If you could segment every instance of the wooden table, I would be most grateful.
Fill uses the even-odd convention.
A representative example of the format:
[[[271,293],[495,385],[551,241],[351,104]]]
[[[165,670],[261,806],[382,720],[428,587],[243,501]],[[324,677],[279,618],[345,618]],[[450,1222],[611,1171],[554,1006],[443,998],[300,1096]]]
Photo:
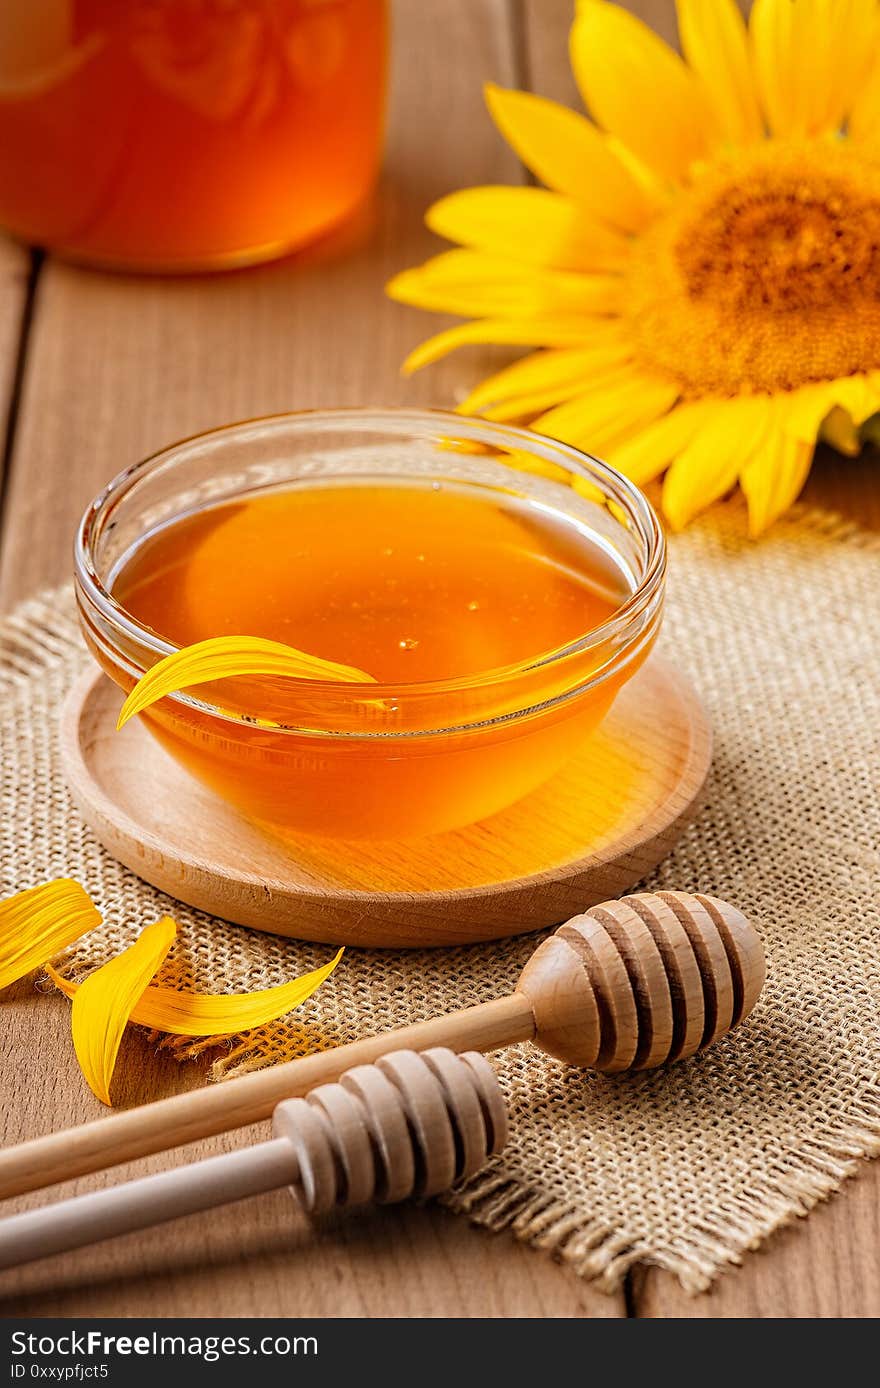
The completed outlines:
[[[85,503],[118,469],[177,437],[237,418],[301,407],[374,403],[441,404],[455,402],[488,364],[478,353],[460,354],[406,383],[397,371],[404,352],[434,326],[425,316],[388,303],[381,292],[386,277],[432,251],[421,215],[433,198],[463,184],[521,181],[523,174],[484,114],[480,84],[487,78],[575,101],[565,53],[572,0],[398,0],[386,173],[371,205],[337,237],[297,258],[245,273],[198,279],[131,279],[85,272],[0,241],[0,388],[6,420],[0,572],[0,606],[8,608],[39,586],[69,577],[72,529]],[[27,1315],[351,1316],[850,1317],[880,1315],[880,1165],[865,1165],[864,1173],[802,1224],[782,1232],[702,1297],[690,1299],[666,1273],[637,1267],[619,1295],[606,1298],[543,1255],[433,1208],[364,1213],[314,1233],[280,1193],[9,1274],[0,1281],[0,1312]],[[27,979],[3,996],[0,1032],[2,1140],[7,1143],[95,1116],[101,1107],[85,1093],[69,1043],[69,1005],[61,996],[38,997]],[[880,474],[874,461],[822,460],[808,486],[808,497],[880,529]],[[122,1103],[134,1103],[204,1082],[204,1071],[152,1053],[142,1035],[128,1035],[117,1074]],[[672,0],[644,0],[631,6],[668,36],[673,32]],[[199,1144],[192,1156],[232,1147],[240,1134]],[[162,1166],[158,1157],[129,1169],[131,1175]]]

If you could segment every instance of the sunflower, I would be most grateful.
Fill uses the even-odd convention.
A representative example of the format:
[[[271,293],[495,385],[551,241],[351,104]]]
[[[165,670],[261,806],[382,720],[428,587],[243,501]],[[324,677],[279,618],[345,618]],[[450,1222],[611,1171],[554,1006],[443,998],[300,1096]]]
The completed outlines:
[[[880,21],[877,0],[755,0],[747,27],[733,0],[676,0],[683,59],[634,16],[606,0],[579,0],[569,41],[574,75],[593,120],[538,95],[486,87],[492,119],[521,159],[545,186],[473,187],[439,200],[426,215],[428,227],[459,246],[393,278],[387,292],[406,304],[474,319],[431,338],[410,355],[404,369],[416,370],[464,343],[509,344],[539,348],[479,385],[459,407],[462,412],[530,423],[534,430],[602,455],[640,484],[664,473],[662,508],[674,529],[739,484],[747,500],[751,531],[758,534],[794,501],[806,479],[820,431],[844,452],[858,452],[860,425],[880,408]]]

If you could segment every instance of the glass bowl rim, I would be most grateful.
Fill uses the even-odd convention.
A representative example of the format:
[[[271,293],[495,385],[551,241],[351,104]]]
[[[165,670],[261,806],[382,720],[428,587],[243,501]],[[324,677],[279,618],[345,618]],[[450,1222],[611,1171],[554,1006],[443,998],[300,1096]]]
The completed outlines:
[[[108,508],[117,505],[141,479],[188,447],[266,426],[341,429],[411,433],[446,428],[473,442],[517,446],[599,486],[604,500],[618,503],[633,523],[644,553],[644,571],[625,601],[606,620],[564,646],[542,652],[512,665],[489,669],[475,676],[420,682],[389,684],[325,681],[290,677],[313,695],[329,700],[423,697],[446,694],[472,686],[488,687],[570,658],[599,645],[622,638],[616,657],[599,668],[590,678],[546,700],[491,718],[451,727],[369,732],[304,729],[278,724],[275,731],[314,735],[377,738],[410,737],[463,731],[526,716],[560,703],[604,681],[630,649],[625,631],[662,591],[667,561],[665,536],[654,508],[638,486],[605,462],[582,450],[525,428],[435,408],[351,407],[305,409],[248,417],[182,437],[122,469],[102,488],[85,509],[76,528],[74,543],[75,581],[90,605],[114,628],[161,659],[180,648],[140,623],[113,597],[100,578],[92,556],[92,542]],[[247,718],[180,690],[166,697],[227,722],[250,727]],[[112,660],[137,679],[145,669],[114,649]],[[514,477],[523,475],[502,457],[494,460]]]

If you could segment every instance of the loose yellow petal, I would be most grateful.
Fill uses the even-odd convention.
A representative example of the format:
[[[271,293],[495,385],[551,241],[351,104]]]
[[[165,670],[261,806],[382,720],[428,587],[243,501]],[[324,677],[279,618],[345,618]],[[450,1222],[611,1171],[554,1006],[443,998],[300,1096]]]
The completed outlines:
[[[602,272],[621,268],[627,259],[627,243],[620,234],[601,223],[570,198],[543,188],[496,186],[465,189],[442,198],[428,210],[424,221],[438,235],[472,248],[525,263],[554,269]]]
[[[772,430],[764,445],[755,452],[740,471],[740,483],[748,504],[750,534],[758,536],[796,500],[808,475],[814,451],[814,444],[800,441],[778,427]]]
[[[602,0],[581,0],[571,32],[570,47],[573,72],[586,104],[599,125],[621,140],[645,165],[667,179],[677,181],[685,179],[694,161],[707,157],[717,132],[713,115],[700,82],[679,58],[649,27],[618,6]]]
[[[601,453],[666,413],[678,398],[679,391],[676,383],[651,378],[623,368],[620,372],[601,381],[595,390],[571,400],[545,413],[533,421],[532,427],[537,431],[593,453]]]
[[[567,317],[552,317],[483,319],[459,325],[436,334],[415,348],[404,361],[402,369],[405,374],[410,374],[440,359],[461,346],[480,345],[562,346],[579,344],[589,341],[606,320],[575,316]]]
[[[140,678],[124,702],[117,723],[118,730],[132,717],[168,695],[200,684],[233,677],[257,675],[351,683],[375,683],[372,676],[358,669],[312,656],[280,643],[256,637],[231,636],[214,638],[191,644],[163,658]]]
[[[751,67],[746,28],[742,15],[734,0],[677,0],[678,23],[683,52],[691,68],[703,79],[707,98],[713,109],[720,129],[726,140],[735,144],[747,144],[763,137],[763,124]]]
[[[770,397],[762,396],[729,401],[720,406],[705,420],[689,444],[672,463],[664,479],[661,506],[672,530],[682,529],[696,514],[733,489],[744,462],[759,445],[769,426],[773,407]]]
[[[45,964],[46,960],[98,925],[101,918],[93,903],[80,885],[71,879],[60,879],[23,891],[0,903],[0,989],[5,987]]]
[[[521,359],[484,381],[472,391],[459,407],[462,413],[475,413],[524,393],[574,385],[582,390],[596,374],[621,365],[629,359],[632,349],[619,334],[614,338],[597,344],[573,349],[544,350]]]
[[[89,975],[77,990],[73,1002],[71,1023],[74,1047],[83,1075],[93,1092],[104,1104],[111,1105],[109,1090],[124,1029],[136,1004],[167,954],[178,929],[172,918],[164,917],[143,930],[133,945]],[[53,969],[50,976],[57,977]]]
[[[306,1001],[331,974],[345,951],[341,948],[329,963],[302,976],[274,988],[239,994],[205,994],[176,990],[150,984],[145,989],[129,1014],[129,1021],[163,1032],[190,1037],[226,1036],[263,1025],[285,1015]],[[54,984],[69,997],[75,998],[82,986],[63,977],[49,965],[47,970]]]
[[[658,193],[649,191],[618,156],[607,137],[582,115],[553,101],[528,92],[506,90],[490,83],[485,88],[487,105],[498,129],[523,161],[549,187],[568,196],[599,220],[629,233],[640,230],[651,221],[661,200]]]

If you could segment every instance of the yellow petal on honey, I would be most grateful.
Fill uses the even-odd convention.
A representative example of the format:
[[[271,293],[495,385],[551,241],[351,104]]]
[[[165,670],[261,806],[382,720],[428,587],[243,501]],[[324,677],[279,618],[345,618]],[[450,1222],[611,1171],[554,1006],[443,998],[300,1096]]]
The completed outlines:
[[[0,904],[0,989],[5,987],[45,964],[46,960],[98,925],[101,919],[98,911],[82,887],[72,879],[60,879],[21,892]]]
[[[345,952],[341,948],[329,963],[298,978],[273,988],[240,994],[210,994],[176,990],[153,985],[146,987],[130,1014],[130,1021],[164,1032],[191,1037],[225,1036],[257,1027],[285,1015],[307,1000],[331,974]],[[69,997],[75,998],[82,986],[64,978],[50,966],[47,971],[55,985]]]
[[[257,675],[349,683],[376,683],[372,676],[358,669],[310,655],[279,642],[249,636],[228,636],[208,639],[191,644],[165,657],[143,675],[128,695],[119,714],[117,729],[121,729],[129,719],[168,695],[196,685],[226,678]]]
[[[74,1049],[85,1079],[97,1097],[109,1106],[111,1102],[109,1090],[124,1029],[145,989],[165,958],[176,934],[177,924],[169,917],[164,917],[145,928],[130,947],[90,974],[78,988],[74,997],[71,1020]],[[59,978],[56,971],[50,968],[49,973],[54,982]]]

